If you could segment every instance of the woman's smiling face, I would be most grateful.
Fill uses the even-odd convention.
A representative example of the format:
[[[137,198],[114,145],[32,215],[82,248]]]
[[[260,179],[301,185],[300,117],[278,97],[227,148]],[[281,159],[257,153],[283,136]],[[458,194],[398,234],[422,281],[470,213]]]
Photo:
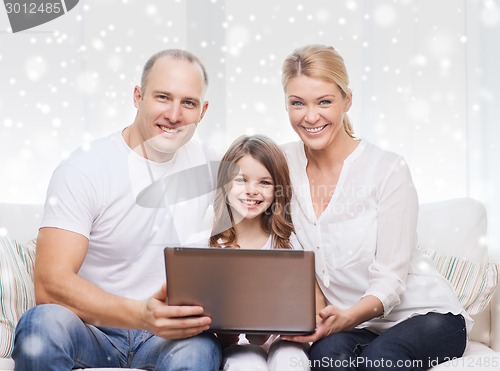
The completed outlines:
[[[350,92],[346,97],[340,89],[337,84],[318,79],[313,78],[303,75],[299,75],[289,80],[286,89],[286,103],[290,122],[293,128],[307,147],[314,150],[320,150],[329,147],[336,139],[341,131],[345,132],[343,124],[344,114],[350,109],[352,100]]]

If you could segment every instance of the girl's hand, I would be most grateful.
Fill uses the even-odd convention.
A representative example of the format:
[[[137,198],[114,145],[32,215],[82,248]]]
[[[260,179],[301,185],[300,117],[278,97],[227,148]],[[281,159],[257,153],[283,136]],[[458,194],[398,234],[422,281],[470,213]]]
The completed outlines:
[[[218,333],[219,334],[216,334],[221,344],[222,349],[223,349],[231,345],[237,344],[239,340],[239,334],[230,334],[226,333],[222,334]]]
[[[333,333],[350,330],[355,326],[354,322],[351,318],[349,309],[341,309],[332,305],[328,305],[320,311],[317,317],[317,321],[316,328],[313,334],[301,336],[281,336],[282,339],[304,343],[309,342],[315,342]]]

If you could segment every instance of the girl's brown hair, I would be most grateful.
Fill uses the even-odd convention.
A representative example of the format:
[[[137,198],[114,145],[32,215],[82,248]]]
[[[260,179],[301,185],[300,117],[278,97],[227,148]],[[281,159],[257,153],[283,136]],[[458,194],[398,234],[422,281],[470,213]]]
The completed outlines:
[[[351,92],[349,88],[349,79],[344,61],[340,54],[332,46],[318,45],[310,45],[297,49],[290,55],[285,60],[282,67],[282,87],[286,91],[289,80],[295,77],[302,75],[313,78],[336,84],[339,88],[344,98]],[[346,114],[344,114],[344,129],[350,137],[355,138],[351,122]]]
[[[227,199],[227,188],[239,172],[238,161],[247,154],[261,163],[270,172],[274,185],[274,200],[268,209],[262,214],[261,223],[263,230],[272,236],[273,248],[291,248],[290,236],[293,231],[293,227],[290,210],[292,190],[288,167],[284,153],[274,141],[263,135],[254,135],[252,136],[242,136],[235,140],[227,151],[222,160],[217,175],[217,191],[214,206],[215,220],[209,244],[214,247],[239,247],[236,242],[237,239],[233,214]]]

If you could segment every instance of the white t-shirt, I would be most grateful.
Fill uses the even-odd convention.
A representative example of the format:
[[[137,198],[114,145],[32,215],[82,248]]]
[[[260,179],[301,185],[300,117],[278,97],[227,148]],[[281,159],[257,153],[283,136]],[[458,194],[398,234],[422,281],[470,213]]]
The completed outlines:
[[[402,157],[361,140],[357,147],[345,160],[332,198],[323,213],[317,219],[312,203],[309,181],[306,171],[307,161],[302,141],[283,145],[288,160],[294,192],[292,203],[292,215],[297,237],[304,249],[315,251],[316,272],[319,284],[328,302],[341,308],[351,307],[363,297],[370,295],[377,297],[383,303],[384,313],[383,318],[376,318],[359,325],[377,332],[381,332],[414,315],[432,312],[462,314],[466,320],[469,331],[472,325],[472,320],[459,303],[448,281],[435,270],[431,261],[416,248],[416,227],[418,212],[418,200],[408,167]]]
[[[296,233],[291,232],[289,240],[290,241],[291,249],[296,250],[303,250],[303,249],[298,240],[295,234]],[[273,246],[273,239],[271,235],[270,235],[263,246],[259,249],[264,250],[268,250],[275,249]],[[222,245],[221,247],[225,248],[226,247]],[[282,250],[286,250],[288,249],[284,249]],[[219,241],[221,241],[220,238]],[[207,245],[207,246],[211,247],[208,245]]]
[[[49,185],[41,227],[55,227],[78,233],[90,239],[87,254],[78,274],[109,293],[133,299],[146,299],[159,290],[165,279],[163,248],[167,246],[180,246],[206,245],[212,224],[211,220],[204,220],[205,214],[214,193],[209,192],[213,178],[207,165],[207,153],[199,143],[190,141],[178,150],[172,160],[164,163],[158,163],[147,160],[130,149],[123,139],[120,131],[95,141],[87,148],[82,148],[76,151],[56,168]]]
[[[303,249],[298,240],[295,234],[292,232],[289,239],[290,241],[291,249],[296,250],[303,250]],[[263,250],[269,250],[274,249],[273,244],[272,236],[269,236],[269,237],[265,244],[260,248]]]

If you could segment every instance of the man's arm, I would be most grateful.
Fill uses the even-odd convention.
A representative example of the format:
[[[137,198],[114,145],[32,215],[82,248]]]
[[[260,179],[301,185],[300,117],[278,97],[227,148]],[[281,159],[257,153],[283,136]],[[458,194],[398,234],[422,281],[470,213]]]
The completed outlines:
[[[37,243],[37,253],[35,267],[35,294],[37,304],[51,303],[63,305],[79,316],[84,322],[98,326],[137,329],[144,329],[164,338],[183,338],[196,335],[209,328],[210,317],[201,317],[204,308],[196,306],[167,306],[166,301],[166,286],[147,301],[141,301],[128,299],[107,293],[92,283],[82,278],[77,274],[85,258],[88,247],[88,239],[80,234],[56,228],[42,228],[39,232]],[[185,317],[196,316],[191,318]]]

